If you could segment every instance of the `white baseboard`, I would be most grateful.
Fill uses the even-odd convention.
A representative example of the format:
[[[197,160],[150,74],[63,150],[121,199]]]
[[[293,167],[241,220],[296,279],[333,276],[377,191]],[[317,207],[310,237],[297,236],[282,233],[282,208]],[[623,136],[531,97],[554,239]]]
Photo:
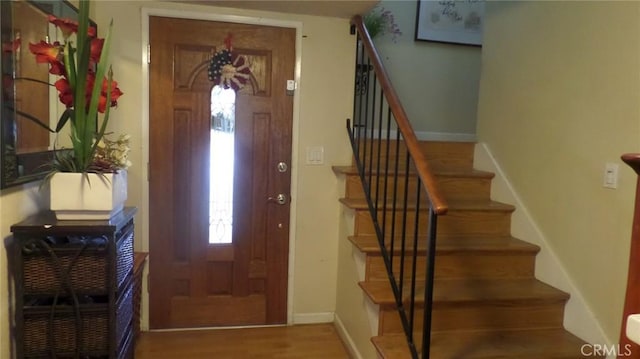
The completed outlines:
[[[446,133],[438,132],[420,131],[416,131],[415,133],[418,140],[429,141],[439,141],[462,142],[476,142],[477,138],[475,133]]]
[[[334,324],[338,333],[349,353],[351,358],[356,359],[363,359],[361,353],[359,352],[355,343],[349,334],[344,325],[337,314],[335,316]]]
[[[330,323],[334,322],[335,316],[335,312],[323,312],[319,313],[299,313],[293,315],[293,324],[311,324],[326,323]]]
[[[518,194],[513,187],[505,173],[484,143],[480,143],[475,146],[474,165],[476,169],[488,171],[495,173],[491,188],[491,199],[515,205],[517,209],[512,215],[511,232],[513,236],[525,241],[538,245],[541,249],[536,258],[535,276],[542,281],[570,294],[570,299],[565,307],[564,324],[566,329],[587,342],[608,345],[612,345],[613,341],[605,335],[599,323],[580,292],[553,250],[549,245],[547,239],[533,218]]]
[[[415,134],[418,140],[425,141],[437,141],[460,142],[476,142],[477,139],[476,134],[470,133],[445,133],[441,132],[421,131],[415,131]],[[389,138],[394,139],[397,137],[397,130],[393,130],[389,132]],[[372,138],[378,138],[378,134],[374,133]],[[383,135],[383,138],[386,138],[386,131]]]

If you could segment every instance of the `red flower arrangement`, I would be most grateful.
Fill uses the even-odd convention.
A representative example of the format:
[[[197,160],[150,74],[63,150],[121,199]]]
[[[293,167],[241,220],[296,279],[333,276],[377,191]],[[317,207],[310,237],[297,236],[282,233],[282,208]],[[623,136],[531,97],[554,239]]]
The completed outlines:
[[[58,122],[56,131],[60,131],[68,121],[71,125],[71,139],[74,152],[57,156],[54,162],[54,171],[67,172],[102,172],[103,168],[94,166],[95,155],[98,143],[103,139],[109,118],[109,108],[117,106],[118,98],[123,94],[113,77],[111,68],[106,65],[110,41],[111,25],[105,38],[98,38],[96,28],[89,26],[89,0],[81,0],[79,8],[79,22],[57,18],[53,15],[49,15],[49,22],[59,28],[64,38],[64,43],[57,42],[49,43],[42,41],[36,44],[30,43],[29,48],[36,58],[36,63],[45,63],[49,65],[49,73],[61,77],[53,84],[58,91],[60,102],[67,106]],[[104,114],[99,130],[95,132],[98,113]],[[76,34],[76,47],[70,40],[71,34]]]
[[[59,92],[60,101],[68,108],[73,107],[73,97],[72,88],[65,70],[64,59],[64,45],[57,41],[52,44],[42,41],[37,44],[29,44],[29,49],[36,57],[36,63],[48,63],[50,67],[49,73],[56,75],[63,76],[53,84]],[[98,63],[104,43],[104,39],[97,38],[95,28],[90,27],[88,31],[88,35],[90,39],[90,67],[87,78],[88,83],[86,100],[89,105],[91,98],[91,93],[95,79],[95,73],[90,69]],[[107,99],[109,97],[111,102],[111,106],[117,106],[117,100],[122,94],[115,81],[112,81],[110,97],[106,92],[108,87],[107,79],[104,79],[100,96],[98,108],[98,112],[104,113],[106,109]],[[67,19],[59,19],[52,15],[49,15],[49,21],[60,29],[66,41],[71,34],[77,33],[78,23]]]

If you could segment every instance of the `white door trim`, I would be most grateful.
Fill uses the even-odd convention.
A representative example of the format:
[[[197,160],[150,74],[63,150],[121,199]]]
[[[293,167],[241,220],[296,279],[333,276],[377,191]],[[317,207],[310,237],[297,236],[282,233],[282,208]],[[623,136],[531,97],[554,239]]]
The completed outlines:
[[[148,50],[149,38],[149,17],[156,16],[224,22],[292,28],[296,29],[295,70],[294,74],[296,83],[300,83],[301,71],[302,22],[256,17],[241,16],[206,12],[206,10],[224,11],[225,9],[203,6],[203,12],[185,11],[176,9],[152,8],[145,7],[141,8],[142,24],[142,119],[142,158],[147,167],[142,176],[143,201],[141,210],[142,220],[142,247],[143,251],[149,252],[149,185],[148,180],[149,146],[149,78]],[[296,164],[298,160],[298,135],[300,115],[300,87],[294,92],[293,107],[292,140],[292,158],[290,166],[291,174],[291,188],[289,250],[288,278],[287,313],[287,324],[293,324],[294,271],[295,263],[295,245],[298,172]],[[149,328],[148,303],[148,293],[145,289],[142,294],[142,305],[143,309],[141,326],[144,330]],[[150,255],[149,260],[154,260]]]

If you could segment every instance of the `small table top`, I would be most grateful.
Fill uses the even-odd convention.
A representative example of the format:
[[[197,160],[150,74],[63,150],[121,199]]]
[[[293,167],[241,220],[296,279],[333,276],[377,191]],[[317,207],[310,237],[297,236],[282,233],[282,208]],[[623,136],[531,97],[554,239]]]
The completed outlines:
[[[45,211],[29,217],[22,221],[11,226],[11,232],[16,233],[42,233],[55,234],[69,232],[97,233],[112,232],[116,232],[126,225],[133,217],[137,211],[137,207],[125,207],[123,210],[116,214],[108,220],[57,220],[54,213],[50,211]]]

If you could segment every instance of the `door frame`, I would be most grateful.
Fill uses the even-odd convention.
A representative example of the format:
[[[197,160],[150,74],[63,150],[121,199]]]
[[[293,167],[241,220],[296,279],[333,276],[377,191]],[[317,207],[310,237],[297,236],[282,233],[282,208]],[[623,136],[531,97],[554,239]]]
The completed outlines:
[[[208,13],[204,12],[209,6],[184,4],[184,8],[188,6],[192,10],[142,7],[141,12],[142,22],[142,119],[142,165],[146,166],[141,179],[142,191],[142,224],[142,251],[149,252],[149,184],[148,180],[149,148],[149,65],[147,61],[149,55],[148,51],[149,37],[149,17],[154,16],[169,17],[186,19],[236,23],[291,28],[296,30],[294,79],[299,85],[301,76],[302,21],[296,21],[262,17],[243,16],[231,14],[232,10],[211,6],[212,11],[218,11],[218,13]],[[297,195],[298,161],[299,156],[298,145],[298,134],[300,118],[300,87],[294,91],[293,108],[291,163],[290,167],[291,179],[290,219],[287,291],[287,324],[293,324],[293,312],[295,253],[295,247]],[[141,309],[141,329],[149,330],[149,294],[147,288],[148,265],[146,266],[144,274]],[[195,11],[196,7],[203,11]],[[149,260],[154,260],[150,255]]]

